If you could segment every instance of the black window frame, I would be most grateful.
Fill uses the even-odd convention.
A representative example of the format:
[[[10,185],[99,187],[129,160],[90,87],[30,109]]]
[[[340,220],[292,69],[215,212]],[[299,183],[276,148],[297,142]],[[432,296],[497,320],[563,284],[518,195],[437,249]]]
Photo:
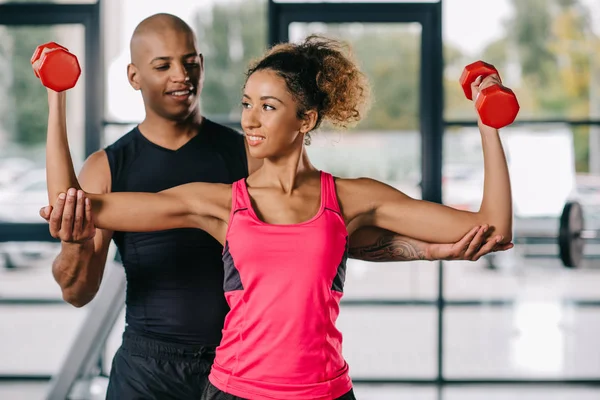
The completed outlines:
[[[352,23],[404,23],[419,22],[422,27],[420,105],[421,146],[422,199],[442,203],[443,134],[446,128],[461,126],[477,126],[477,121],[446,120],[443,113],[444,97],[443,76],[444,68],[442,22],[443,1],[424,3],[300,3],[277,2],[269,0],[269,45],[288,40],[289,25],[294,22]],[[519,303],[512,299],[486,299],[446,300],[444,296],[444,261],[438,261],[438,277],[437,298],[432,300],[412,299],[361,299],[341,300],[344,307],[416,307],[435,308],[437,312],[437,373],[434,379],[402,379],[353,377],[353,382],[360,384],[421,384],[439,386],[438,398],[443,398],[441,387],[455,385],[600,385],[600,378],[538,379],[509,379],[464,377],[460,379],[446,378],[444,372],[444,311],[448,308],[479,308],[484,307],[497,309],[514,308]],[[600,125],[600,120],[570,120],[566,119],[516,120],[515,125],[547,123],[565,123],[573,126],[586,125]],[[592,308],[600,307],[600,300],[565,299],[563,303],[571,307]]]

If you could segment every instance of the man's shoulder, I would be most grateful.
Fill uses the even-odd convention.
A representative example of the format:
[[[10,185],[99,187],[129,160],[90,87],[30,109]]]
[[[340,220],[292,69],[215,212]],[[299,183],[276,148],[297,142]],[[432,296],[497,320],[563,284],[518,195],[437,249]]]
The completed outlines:
[[[119,150],[124,148],[131,144],[135,140],[137,136],[137,127],[135,127],[129,131],[109,145],[104,148],[105,151],[110,152]]]
[[[220,141],[236,142],[237,143],[243,144],[244,142],[243,134],[239,131],[231,127],[205,118],[204,122],[207,133],[215,138]]]

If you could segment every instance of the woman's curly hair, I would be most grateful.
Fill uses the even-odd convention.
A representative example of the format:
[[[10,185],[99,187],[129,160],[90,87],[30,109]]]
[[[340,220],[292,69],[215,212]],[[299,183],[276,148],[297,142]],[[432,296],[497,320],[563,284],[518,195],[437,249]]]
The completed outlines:
[[[315,129],[319,127],[323,119],[335,126],[344,128],[360,121],[368,109],[370,98],[370,89],[367,77],[361,71],[351,55],[349,46],[339,41],[312,34],[299,44],[287,43],[275,45],[259,60],[252,65],[247,72],[246,79],[250,77],[254,72],[262,70],[272,70],[285,80],[289,90],[294,96],[299,104],[297,112],[298,118],[303,118],[306,111],[313,109],[317,111],[318,117]]]

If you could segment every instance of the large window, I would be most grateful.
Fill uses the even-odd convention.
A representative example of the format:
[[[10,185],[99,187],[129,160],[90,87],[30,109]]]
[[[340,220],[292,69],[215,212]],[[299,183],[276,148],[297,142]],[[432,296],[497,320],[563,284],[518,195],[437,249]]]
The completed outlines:
[[[0,94],[3,100],[0,105],[0,318],[3,322],[0,331],[0,377],[44,378],[56,372],[65,353],[77,332],[79,324],[86,311],[65,306],[58,287],[50,273],[52,261],[59,249],[58,243],[49,241],[48,227],[39,216],[39,209],[48,203],[45,174],[45,150],[48,109],[46,90],[32,71],[31,58],[38,45],[52,41],[60,43],[78,57],[82,72],[75,87],[69,91],[67,105],[67,120],[71,153],[76,169],[80,168],[91,146],[90,131],[98,132],[93,113],[94,99],[89,95],[98,72],[94,58],[98,52],[98,38],[92,22],[99,14],[97,4],[8,4],[0,3]]]
[[[440,391],[429,386],[376,385],[380,383],[517,383],[528,380],[597,383],[600,375],[598,294],[597,243],[586,248],[587,260],[580,270],[565,270],[556,258],[557,245],[528,243],[524,238],[531,231],[557,232],[557,218],[566,200],[575,199],[583,202],[587,228],[600,228],[600,3],[596,0],[493,0],[443,0],[443,82],[444,124],[428,126],[427,136],[420,131],[440,111],[434,100],[422,101],[422,85],[441,86],[420,77],[440,65],[438,57],[420,61],[432,32],[418,22],[354,22],[324,19],[315,13],[301,20],[285,19],[278,28],[293,42],[315,32],[347,39],[372,83],[375,100],[367,120],[343,133],[325,127],[315,135],[308,151],[316,166],[340,176],[370,176],[386,182],[415,197],[427,197],[424,187],[438,184],[422,172],[439,169],[444,203],[459,209],[476,210],[481,200],[483,179],[481,143],[473,104],[465,98],[457,80],[466,64],[481,59],[495,64],[505,84],[514,89],[522,108],[515,125],[501,131],[512,174],[515,211],[515,249],[477,262],[430,263],[426,262],[373,264],[349,260],[343,310],[338,320],[359,398],[420,398],[425,399],[524,398],[542,393],[539,389],[448,387]],[[154,1],[142,0],[103,0],[103,75],[97,75],[103,90],[90,90],[90,73],[97,65],[91,60],[89,25],[73,17],[75,11],[64,11],[54,23],[24,11],[16,24],[0,15],[0,144],[0,237],[20,230],[4,223],[40,222],[38,208],[45,204],[44,149],[47,95],[31,71],[29,60],[36,45],[51,40],[59,41],[79,56],[84,72],[77,87],[69,94],[69,138],[77,170],[90,152],[115,141],[145,117],[141,95],[130,87],[126,74],[131,33],[140,20],[160,11],[178,15],[193,27],[206,63],[201,107],[204,115],[216,121],[236,126],[240,115],[240,92],[248,62],[264,52],[277,20],[269,19],[269,0]],[[55,242],[0,242],[0,378],[47,378],[56,372],[89,309],[66,306],[50,273],[51,263],[59,248]],[[102,373],[109,374],[111,358],[120,344],[125,319],[121,313],[103,349]],[[547,398],[598,398],[597,390],[551,388]],[[275,4],[312,3],[407,3],[393,0],[276,0]],[[97,4],[95,0],[56,0],[55,7]],[[104,127],[89,129],[89,114],[100,109]],[[0,397],[14,398],[10,391],[0,390]],[[9,1],[24,7],[35,1]],[[443,151],[443,165],[434,164]],[[442,147],[431,145],[432,134]],[[426,0],[410,3],[440,3]]]
[[[84,55],[84,29],[82,25],[17,26],[0,25],[0,62],[4,71],[0,81],[0,94],[5,100],[0,105],[0,167],[0,185],[18,184],[28,188],[27,193],[37,193],[27,181],[34,181],[36,176],[42,176],[38,169],[44,169],[47,115],[48,111],[46,89],[32,71],[30,60],[34,51],[38,45],[52,40],[62,44],[79,57],[82,73],[77,85],[69,92],[68,109],[67,113],[68,117],[69,139],[74,159],[79,166],[84,158],[85,123],[85,98],[84,84],[86,69]],[[29,208],[18,211],[25,215],[17,214],[14,206],[6,212],[4,218],[0,213],[0,219],[16,222],[37,222],[39,206],[32,215]],[[27,205],[32,194],[15,200],[15,205],[24,201]],[[3,192],[17,192],[8,186],[3,188]],[[21,174],[31,175],[30,179]],[[45,192],[45,187],[41,187],[41,192]]]
[[[87,4],[96,3],[99,1],[97,0],[61,0],[47,1],[41,2],[38,0],[0,0],[0,3],[38,3],[36,4],[45,3],[52,3],[75,4]]]
[[[477,116],[472,103],[466,99],[457,81],[465,65],[482,58],[497,67],[504,84],[513,89],[521,106],[516,125],[500,130],[511,172],[515,218],[515,249],[473,264],[447,264],[444,273],[444,296],[450,302],[445,312],[445,376],[454,379],[478,378],[527,379],[572,379],[597,378],[600,374],[598,347],[587,335],[597,335],[598,309],[585,306],[598,303],[597,246],[589,242],[585,264],[579,271],[564,270],[557,259],[558,249],[555,239],[533,244],[527,237],[534,235],[557,235],[559,218],[566,201],[575,200],[583,203],[587,229],[598,229],[599,170],[593,165],[598,156],[598,142],[600,75],[600,32],[597,21],[600,16],[600,2],[584,0],[496,0],[490,13],[488,3],[475,0],[444,0],[444,83],[446,128],[444,138],[443,191],[445,203],[461,209],[477,210],[481,201],[483,178],[481,140],[478,130],[474,125]],[[482,308],[464,307],[470,303]]]

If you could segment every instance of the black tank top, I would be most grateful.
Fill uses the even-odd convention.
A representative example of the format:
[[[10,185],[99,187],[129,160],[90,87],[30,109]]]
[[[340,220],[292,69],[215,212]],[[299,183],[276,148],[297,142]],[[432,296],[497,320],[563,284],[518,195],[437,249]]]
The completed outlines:
[[[229,309],[225,300],[223,289],[224,274],[221,245],[204,231],[196,229],[175,229],[165,231],[142,233],[115,232],[113,237],[119,251],[127,277],[126,316],[127,330],[169,341],[205,345],[219,345],[225,316]],[[146,139],[136,127],[106,149],[112,177],[112,191],[158,192],[179,185],[192,182],[231,183],[248,175],[246,155],[243,136],[236,131],[204,119],[199,134],[177,150],[170,150],[159,146]]]

